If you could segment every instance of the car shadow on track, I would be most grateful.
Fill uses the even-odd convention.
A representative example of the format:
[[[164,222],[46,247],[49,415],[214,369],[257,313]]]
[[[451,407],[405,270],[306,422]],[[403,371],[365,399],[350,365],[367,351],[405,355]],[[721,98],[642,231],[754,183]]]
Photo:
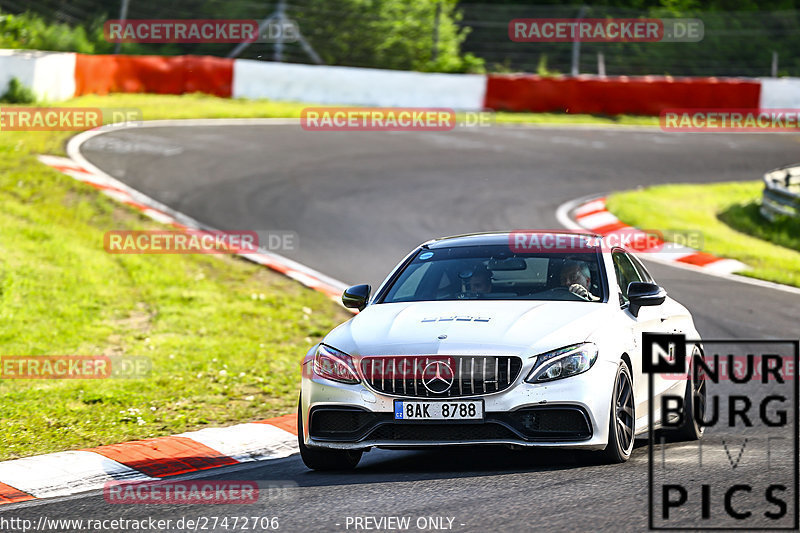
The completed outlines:
[[[449,447],[445,448],[409,451],[375,450],[365,454],[356,470],[346,471],[316,472],[307,469],[291,477],[301,486],[321,486],[346,484],[365,484],[413,480],[470,478],[508,474],[546,472],[574,470],[590,467],[607,468],[624,467],[624,465],[606,465],[599,453],[586,451],[535,449],[513,450],[502,447]],[[634,451],[634,458],[638,458],[646,448],[647,443],[637,441]]]

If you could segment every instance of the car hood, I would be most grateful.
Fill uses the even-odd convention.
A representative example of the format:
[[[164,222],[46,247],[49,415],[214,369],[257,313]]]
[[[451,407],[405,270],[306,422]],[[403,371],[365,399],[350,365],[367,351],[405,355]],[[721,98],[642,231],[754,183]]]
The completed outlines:
[[[364,356],[377,355],[466,355],[473,354],[516,355],[533,354],[584,341],[589,335],[606,321],[609,310],[607,304],[583,302],[548,301],[462,301],[394,303],[370,305],[354,318],[335,329],[322,342],[352,355]]]

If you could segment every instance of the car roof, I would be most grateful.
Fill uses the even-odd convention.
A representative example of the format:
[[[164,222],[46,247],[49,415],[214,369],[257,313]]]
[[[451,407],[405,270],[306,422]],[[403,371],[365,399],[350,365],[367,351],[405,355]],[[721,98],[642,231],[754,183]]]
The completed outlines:
[[[508,245],[513,235],[523,233],[528,235],[534,233],[542,235],[580,235],[592,237],[600,237],[600,235],[592,233],[564,230],[553,231],[551,230],[523,230],[511,232],[492,232],[465,234],[439,238],[428,241],[421,245],[429,249],[440,249],[444,248],[489,245]]]

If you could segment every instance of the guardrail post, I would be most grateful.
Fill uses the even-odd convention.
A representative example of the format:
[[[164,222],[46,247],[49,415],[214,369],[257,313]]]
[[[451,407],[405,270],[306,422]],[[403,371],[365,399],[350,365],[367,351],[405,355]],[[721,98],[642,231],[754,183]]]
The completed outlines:
[[[800,164],[775,169],[766,173],[763,178],[764,182],[764,190],[762,194],[762,203],[759,211],[767,220],[774,222],[778,216],[785,216],[800,219],[800,189],[796,188],[800,185]]]

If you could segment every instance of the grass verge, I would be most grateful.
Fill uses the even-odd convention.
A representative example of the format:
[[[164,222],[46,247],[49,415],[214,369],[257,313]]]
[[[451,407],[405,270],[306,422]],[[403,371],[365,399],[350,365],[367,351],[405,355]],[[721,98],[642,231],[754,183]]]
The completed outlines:
[[[496,115],[496,122],[500,124],[528,124],[551,125],[585,125],[608,126],[642,126],[659,127],[659,117],[653,116],[620,115],[616,116],[558,113],[521,113],[499,112]]]
[[[201,94],[194,94],[177,96],[168,95],[116,94],[108,96],[87,96],[75,99],[63,105],[107,107],[141,108],[145,120],[192,118],[258,118],[265,117],[300,118],[302,110],[311,104],[235,99],[227,99]],[[522,113],[498,112],[493,115],[497,124],[582,125],[659,126],[658,116],[644,116],[622,115],[616,116],[558,113]]]
[[[639,190],[615,193],[607,198],[607,208],[624,222],[637,227],[663,230],[665,234],[699,232],[701,236],[702,250],[715,255],[739,260],[752,268],[740,274],[760,279],[800,287],[800,226],[798,222],[785,220],[777,224],[772,224],[761,218],[757,210],[764,184],[760,181],[695,185],[684,184],[654,186]]]
[[[102,195],[95,190],[36,161],[36,153],[61,153],[70,132],[0,132],[0,331],[0,355],[114,355],[145,356],[152,362],[152,374],[144,379],[66,380],[0,380],[0,460],[177,433],[210,425],[220,426],[284,414],[294,410],[302,355],[332,327],[352,316],[322,295],[277,274],[234,257],[193,255],[110,255],[103,250],[103,234],[109,230],[163,229],[158,224]],[[250,103],[203,97],[123,96],[79,98],[66,105],[141,108],[145,118],[286,116],[288,106],[268,102]]]

